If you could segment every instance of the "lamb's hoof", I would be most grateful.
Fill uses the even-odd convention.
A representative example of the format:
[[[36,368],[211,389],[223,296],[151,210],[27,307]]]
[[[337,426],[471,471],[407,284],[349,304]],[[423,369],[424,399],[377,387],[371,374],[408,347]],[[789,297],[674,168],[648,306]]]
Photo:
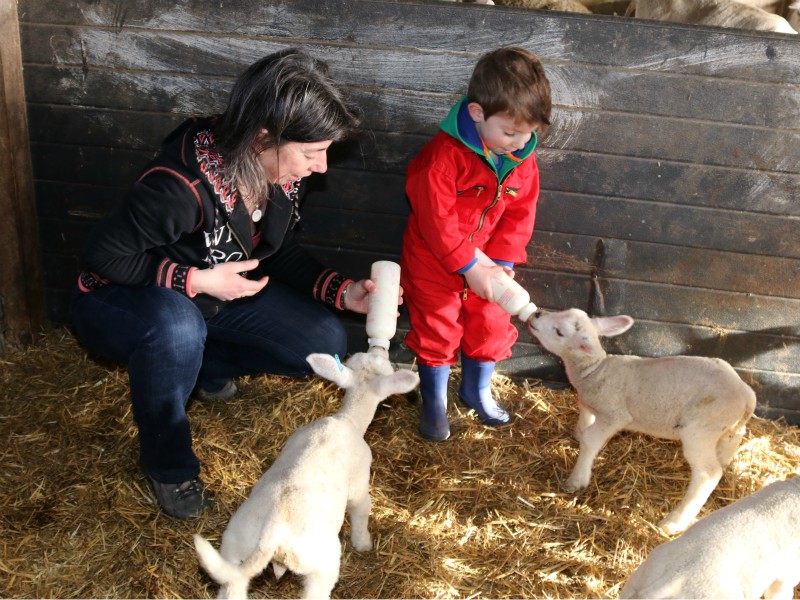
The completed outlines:
[[[354,549],[359,552],[366,552],[371,551],[373,547],[371,539],[369,537],[365,539],[367,540],[361,539],[357,541],[351,539],[351,542]]]
[[[659,528],[660,528],[668,535],[672,536],[682,532],[687,528],[687,525],[676,521],[668,517],[658,523]]]
[[[576,492],[587,487],[589,482],[585,483],[578,481],[576,481],[570,478],[562,485],[562,488],[565,492],[570,493]]]

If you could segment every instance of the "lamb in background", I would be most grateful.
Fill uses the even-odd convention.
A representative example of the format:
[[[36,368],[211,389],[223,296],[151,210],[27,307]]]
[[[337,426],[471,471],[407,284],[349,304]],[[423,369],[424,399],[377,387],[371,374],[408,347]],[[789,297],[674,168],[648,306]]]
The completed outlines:
[[[729,598],[756,599],[761,598],[793,598],[793,587],[800,582],[800,476],[767,485],[761,490],[699,520],[677,538],[656,547],[630,577],[621,590],[621,598],[689,598],[706,599]]]
[[[653,358],[608,355],[602,348],[599,337],[620,335],[632,326],[634,320],[628,316],[590,318],[578,308],[561,312],[538,312],[529,322],[529,331],[548,350],[562,359],[570,382],[579,395],[580,410],[575,436],[581,445],[578,459],[564,487],[568,492],[586,487],[590,481],[593,461],[609,439],[619,431],[628,430],[668,439],[681,440],[684,455],[691,468],[691,480],[684,498],[658,525],[669,534],[683,531],[696,516],[720,480],[723,470],[735,455],[745,431],[745,424],[757,406],[755,394],[726,361],[715,358],[684,356]]]
[[[369,551],[372,546],[368,525],[371,503],[369,491],[372,452],[363,437],[381,401],[393,394],[410,392],[419,383],[418,375],[408,369],[394,370],[383,347],[374,347],[367,353],[356,353],[343,365],[335,357],[324,354],[310,354],[306,359],[315,372],[346,390],[339,411],[330,416],[311,422],[293,433],[275,461],[255,485],[250,495],[232,517],[223,535],[219,554],[200,534],[193,537],[201,565],[221,587],[219,598],[246,598],[249,581],[271,563],[277,579],[288,569],[304,578],[304,598],[328,598],[339,576],[341,547],[338,535],[347,511],[351,524],[351,541],[356,551]]]

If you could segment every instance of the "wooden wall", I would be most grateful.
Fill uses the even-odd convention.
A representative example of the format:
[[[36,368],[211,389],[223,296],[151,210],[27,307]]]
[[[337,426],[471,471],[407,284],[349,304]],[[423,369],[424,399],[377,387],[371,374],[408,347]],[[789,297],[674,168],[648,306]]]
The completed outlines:
[[[34,341],[44,323],[44,304],[32,171],[27,123],[17,6],[15,0],[0,0],[0,215],[0,329],[0,355],[9,347],[23,347]]]
[[[650,355],[685,353],[720,356],[730,361],[759,394],[759,413],[800,423],[800,125],[800,41],[791,36],[656,23],[623,18],[430,1],[326,0],[202,3],[185,0],[153,0],[128,4],[114,0],[19,0],[26,88],[49,317],[58,323],[68,321],[68,301],[77,270],[76,257],[89,228],[119,199],[164,134],[185,115],[220,111],[233,78],[249,63],[279,48],[296,44],[325,59],[364,111],[370,134],[358,145],[343,145],[332,152],[330,172],[315,181],[304,212],[304,237],[310,248],[333,265],[362,277],[373,260],[397,258],[408,207],[403,190],[403,170],[459,96],[480,53],[501,44],[520,44],[541,55],[551,80],[556,107],[553,126],[539,153],[543,190],[528,262],[517,275],[539,306],[556,309],[577,306],[596,314],[629,314],[637,320],[631,331],[607,344],[612,351]],[[501,366],[507,373],[531,377],[559,377],[561,367],[523,331],[512,358]],[[364,346],[363,320],[350,319],[354,349]],[[410,359],[397,337],[398,359]]]

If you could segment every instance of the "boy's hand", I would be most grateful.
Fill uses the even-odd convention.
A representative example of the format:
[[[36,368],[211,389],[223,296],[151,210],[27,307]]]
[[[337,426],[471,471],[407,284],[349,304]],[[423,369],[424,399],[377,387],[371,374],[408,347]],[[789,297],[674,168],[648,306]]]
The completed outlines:
[[[490,266],[479,263],[475,263],[464,275],[465,279],[470,289],[478,296],[490,302],[494,302],[494,298],[491,283],[491,278],[498,273],[503,272],[504,268],[499,265]]]

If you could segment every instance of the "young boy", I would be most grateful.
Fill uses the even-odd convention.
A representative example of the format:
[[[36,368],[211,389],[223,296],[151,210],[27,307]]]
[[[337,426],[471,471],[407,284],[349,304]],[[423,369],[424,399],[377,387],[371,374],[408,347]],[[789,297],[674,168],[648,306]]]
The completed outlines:
[[[408,166],[406,187],[411,209],[401,252],[402,284],[412,327],[404,341],[417,355],[422,400],[419,433],[430,441],[443,441],[451,435],[447,415],[447,385],[451,365],[456,363],[461,352],[462,379],[458,398],[477,413],[485,425],[500,426],[510,423],[510,416],[492,397],[490,382],[496,361],[507,359],[518,334],[508,314],[494,302],[489,278],[501,268],[512,274],[514,264],[526,261],[526,247],[532,234],[539,189],[539,176],[534,154],[538,132],[550,124],[551,104],[550,86],[539,58],[521,47],[502,47],[481,56],[470,79],[467,96],[454,105],[434,136]],[[498,266],[484,266],[476,261],[476,247],[490,257]]]

